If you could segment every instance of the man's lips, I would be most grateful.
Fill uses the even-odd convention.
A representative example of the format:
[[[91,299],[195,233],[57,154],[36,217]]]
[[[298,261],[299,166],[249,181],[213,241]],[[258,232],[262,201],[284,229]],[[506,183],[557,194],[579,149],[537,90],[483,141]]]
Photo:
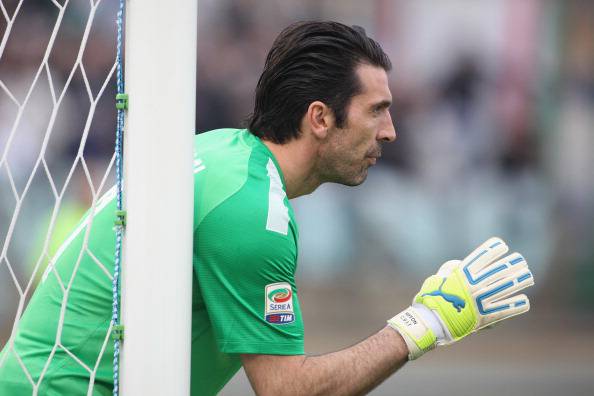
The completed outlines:
[[[375,165],[377,161],[381,156],[381,148],[376,148],[376,149],[371,151],[366,157],[367,158],[370,160],[371,164],[371,165]]]
[[[377,161],[377,159],[381,156],[368,156],[367,159],[369,159],[372,165],[375,165]]]

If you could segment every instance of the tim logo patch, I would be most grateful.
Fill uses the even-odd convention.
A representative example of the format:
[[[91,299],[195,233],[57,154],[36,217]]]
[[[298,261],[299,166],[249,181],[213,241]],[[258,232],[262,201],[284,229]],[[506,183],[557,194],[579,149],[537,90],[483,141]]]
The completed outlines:
[[[293,295],[290,285],[286,282],[270,284],[265,286],[265,318],[267,322],[275,324],[288,324],[294,322],[295,318],[292,299]]]

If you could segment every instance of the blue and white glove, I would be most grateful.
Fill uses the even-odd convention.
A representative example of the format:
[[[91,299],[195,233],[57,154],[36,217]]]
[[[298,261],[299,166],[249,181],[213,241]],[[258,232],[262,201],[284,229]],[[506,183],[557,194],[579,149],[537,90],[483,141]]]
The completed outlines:
[[[534,284],[533,277],[523,256],[517,252],[504,256],[509,250],[505,242],[498,238],[490,238],[462,261],[454,260],[444,263],[436,274],[426,279],[419,292],[415,297],[411,306],[388,321],[389,325],[398,331],[403,337],[409,349],[409,359],[413,360],[439,345],[446,345],[455,342],[469,334],[508,318],[527,312],[530,307],[528,296],[516,292]]]

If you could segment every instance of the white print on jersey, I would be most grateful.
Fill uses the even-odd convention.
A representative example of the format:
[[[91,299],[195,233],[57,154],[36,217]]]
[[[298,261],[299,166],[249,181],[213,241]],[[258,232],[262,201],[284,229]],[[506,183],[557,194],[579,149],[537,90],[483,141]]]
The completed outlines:
[[[200,172],[205,169],[206,169],[206,167],[203,163],[202,160],[194,156],[193,166],[194,168],[193,173],[195,174]]]
[[[286,194],[283,188],[280,176],[276,167],[270,158],[267,165],[268,176],[270,180],[270,184],[268,204],[268,213],[266,229],[272,231],[285,235],[288,233],[288,224],[290,220],[287,207],[285,206],[284,201]]]

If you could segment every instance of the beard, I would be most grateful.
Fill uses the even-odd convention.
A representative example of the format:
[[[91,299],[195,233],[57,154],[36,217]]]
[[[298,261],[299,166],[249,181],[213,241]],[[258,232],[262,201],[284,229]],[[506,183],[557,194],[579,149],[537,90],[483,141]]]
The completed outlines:
[[[370,147],[362,153],[363,149],[351,140],[356,131],[345,128],[335,128],[329,135],[328,143],[319,157],[318,170],[320,177],[322,183],[328,182],[340,184],[348,186],[357,186],[361,184],[366,180],[368,173],[368,169],[372,164],[371,158],[380,158],[382,149],[380,142],[374,140]],[[353,143],[355,146],[353,151]]]
[[[337,150],[324,156],[320,168],[320,174],[323,182],[328,182],[340,184],[348,186],[357,186],[362,184],[367,178],[369,168],[372,164],[369,158],[379,158],[381,155],[381,146],[377,144],[366,152],[364,156],[356,155],[349,151]]]

